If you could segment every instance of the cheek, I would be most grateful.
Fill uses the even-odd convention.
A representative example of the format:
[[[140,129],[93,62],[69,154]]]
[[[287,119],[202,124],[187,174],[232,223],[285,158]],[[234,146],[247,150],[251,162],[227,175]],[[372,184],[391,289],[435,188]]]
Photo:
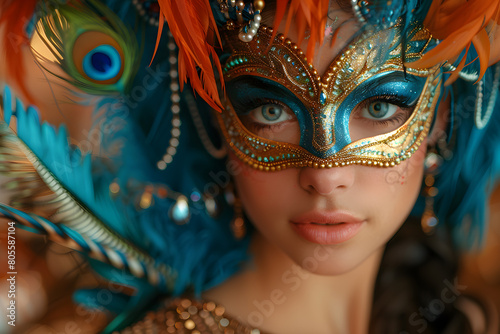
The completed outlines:
[[[369,209],[374,217],[379,221],[393,221],[400,224],[405,220],[413,208],[420,192],[423,178],[424,162],[426,151],[426,139],[417,151],[410,158],[394,168],[384,169],[379,169],[373,168],[370,172],[363,174],[358,181],[363,187],[366,194],[362,195],[366,200],[370,202]]]
[[[298,169],[290,169],[278,172],[266,172],[258,171],[248,166],[230,153],[227,167],[235,182],[238,194],[242,202],[246,213],[252,222],[259,222],[282,217],[289,211],[294,202],[298,200],[297,195],[300,190],[298,183]]]

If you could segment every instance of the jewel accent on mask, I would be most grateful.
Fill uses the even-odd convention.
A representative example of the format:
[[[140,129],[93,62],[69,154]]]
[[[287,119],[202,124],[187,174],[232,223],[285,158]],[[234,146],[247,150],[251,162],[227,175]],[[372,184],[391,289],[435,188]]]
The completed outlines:
[[[242,161],[259,170],[272,171],[293,167],[306,167],[326,168],[356,164],[383,167],[392,167],[411,157],[428,134],[440,93],[441,77],[439,67],[424,70],[404,69],[402,59],[402,48],[396,27],[371,35],[365,34],[344,49],[332,63],[324,75],[320,76],[304,56],[303,51],[290,40],[280,34],[271,42],[272,28],[262,27],[252,42],[242,43],[236,37],[237,24],[229,23],[222,34],[232,54],[227,60],[223,69],[225,80],[229,86],[232,80],[241,77],[260,77],[274,82],[290,91],[306,108],[312,123],[312,128],[301,128],[302,137],[307,132],[313,132],[311,145],[307,145],[301,136],[300,146],[259,137],[246,129],[229,101],[225,101],[227,108],[218,118],[224,135],[232,150]],[[408,75],[425,79],[425,83],[417,87],[422,91],[410,118],[396,130],[372,137],[350,142],[350,138],[335,138],[335,130],[340,127],[343,132],[349,134],[348,122],[336,119],[337,113],[356,88],[371,79],[376,80],[377,76],[400,72],[402,77]],[[427,30],[416,27],[405,51],[406,61],[418,60],[433,40]]]

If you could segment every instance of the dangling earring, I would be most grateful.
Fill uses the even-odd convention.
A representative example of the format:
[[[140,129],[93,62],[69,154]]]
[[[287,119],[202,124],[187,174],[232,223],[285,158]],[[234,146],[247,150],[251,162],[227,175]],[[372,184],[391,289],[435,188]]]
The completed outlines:
[[[424,184],[423,195],[425,199],[425,209],[421,219],[421,225],[422,229],[425,233],[429,235],[433,233],[439,221],[434,211],[434,199],[438,192],[438,188],[434,186],[435,182],[435,176],[438,172],[439,168],[443,162],[443,158],[434,150],[429,152],[426,156],[424,164],[425,168],[424,179]]]
[[[246,226],[243,214],[243,210],[242,206],[241,201],[237,195],[232,184],[230,184],[226,189],[225,195],[227,203],[233,206],[234,216],[230,224],[230,227],[234,236],[238,241],[244,238],[246,234]]]

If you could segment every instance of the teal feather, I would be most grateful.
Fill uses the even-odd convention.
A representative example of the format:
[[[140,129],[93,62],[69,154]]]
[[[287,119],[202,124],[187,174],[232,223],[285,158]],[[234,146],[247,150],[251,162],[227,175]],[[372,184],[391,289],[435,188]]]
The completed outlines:
[[[122,236],[108,228],[104,221],[113,221],[115,226],[120,222],[125,226],[127,221],[126,211],[110,198],[109,191],[105,194],[96,192],[92,179],[90,155],[82,157],[80,152],[70,150],[65,129],[58,131],[48,124],[41,125],[37,112],[34,108],[30,107],[26,110],[16,109],[14,113],[17,119],[17,136],[4,121],[0,122],[0,160],[1,172],[14,178],[12,182],[22,184],[25,178],[36,181],[37,187],[31,188],[25,187],[20,189],[22,193],[16,193],[17,198],[23,198],[34,206],[35,211],[46,211],[51,220],[44,220],[39,215],[34,221],[39,224],[31,224],[40,229],[57,226],[74,239],[84,238],[79,240],[82,245],[87,239],[92,241],[91,245],[102,248],[114,265],[119,265],[120,257],[133,264],[137,272],[142,272],[136,261],[142,262],[154,277],[149,277],[156,281],[156,275],[165,276],[166,281],[163,290],[171,290],[175,274],[165,265],[160,265],[146,253],[131,244]],[[79,197],[74,196],[77,192]],[[4,210],[9,210],[4,206]]]

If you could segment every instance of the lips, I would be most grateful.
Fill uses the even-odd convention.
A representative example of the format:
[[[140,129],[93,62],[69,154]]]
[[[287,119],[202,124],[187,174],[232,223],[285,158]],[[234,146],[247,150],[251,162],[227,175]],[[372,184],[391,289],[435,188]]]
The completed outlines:
[[[294,230],[299,236],[308,241],[319,244],[327,245],[343,243],[352,238],[356,235],[364,224],[364,220],[361,219],[354,216],[349,213],[340,211],[330,212],[325,212],[313,211],[293,218],[290,222]]]

